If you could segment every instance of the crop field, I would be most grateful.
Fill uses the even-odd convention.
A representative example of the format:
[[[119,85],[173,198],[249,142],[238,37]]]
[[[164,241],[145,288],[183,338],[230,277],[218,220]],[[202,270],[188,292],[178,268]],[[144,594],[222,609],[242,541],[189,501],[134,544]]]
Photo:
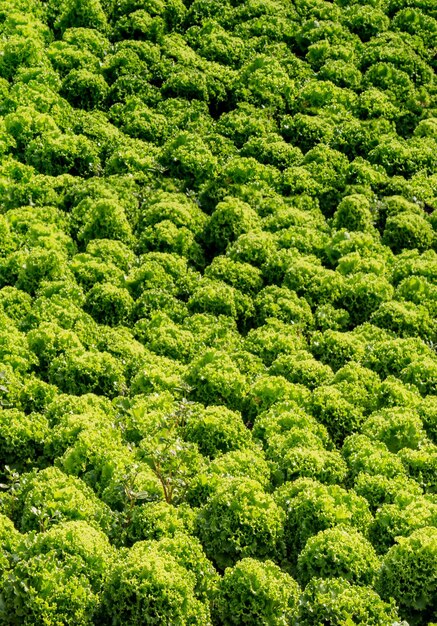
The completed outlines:
[[[431,0],[0,0],[0,626],[437,626],[437,1]]]

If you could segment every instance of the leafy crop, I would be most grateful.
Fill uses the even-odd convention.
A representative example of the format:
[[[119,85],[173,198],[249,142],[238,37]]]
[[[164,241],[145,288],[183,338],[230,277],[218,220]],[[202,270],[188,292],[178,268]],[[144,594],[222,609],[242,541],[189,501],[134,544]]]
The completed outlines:
[[[437,623],[435,566],[437,467],[437,95],[436,78],[437,14],[434,0],[21,0],[0,0],[0,563],[0,626],[208,624],[431,626]]]

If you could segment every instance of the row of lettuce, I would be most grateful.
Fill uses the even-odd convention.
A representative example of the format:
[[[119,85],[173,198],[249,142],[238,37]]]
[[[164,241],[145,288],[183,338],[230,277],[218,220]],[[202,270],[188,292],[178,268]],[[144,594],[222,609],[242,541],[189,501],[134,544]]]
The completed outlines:
[[[324,1],[244,0],[0,0],[0,530],[0,624],[7,626],[173,625],[432,626],[437,620],[437,284],[437,96],[436,81],[437,11],[433,0]]]

